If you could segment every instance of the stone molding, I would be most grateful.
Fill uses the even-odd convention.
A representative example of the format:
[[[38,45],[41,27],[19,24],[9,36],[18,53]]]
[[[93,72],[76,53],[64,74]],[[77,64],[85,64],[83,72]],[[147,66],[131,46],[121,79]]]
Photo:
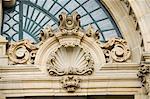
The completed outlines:
[[[135,22],[135,29],[140,31],[140,29],[138,21],[136,16],[130,4],[129,0],[119,0],[121,1],[125,4],[128,10],[128,14],[132,17],[134,22]]]
[[[112,95],[121,94],[132,95],[137,93],[139,89],[140,85],[136,75],[139,64],[133,63],[114,63],[112,64],[103,64],[103,68],[99,68],[99,72],[97,72],[97,75],[83,76],[69,75],[58,77],[60,76],[52,77],[54,76],[45,75],[45,73],[41,72],[40,68],[38,68],[38,66],[25,65],[7,66],[0,67],[1,74],[0,75],[2,78],[0,81],[1,92],[5,94],[3,95],[7,97],[12,97],[33,96],[50,96],[54,95],[58,96],[62,95],[66,96],[75,95],[87,95],[87,91],[89,95],[96,95],[94,94],[102,95],[107,93]],[[80,81],[79,84],[79,88],[77,84],[77,86],[75,90],[75,92],[69,92],[63,87],[65,83],[62,83],[63,78],[65,78],[69,76],[73,76],[78,78],[78,76]]]

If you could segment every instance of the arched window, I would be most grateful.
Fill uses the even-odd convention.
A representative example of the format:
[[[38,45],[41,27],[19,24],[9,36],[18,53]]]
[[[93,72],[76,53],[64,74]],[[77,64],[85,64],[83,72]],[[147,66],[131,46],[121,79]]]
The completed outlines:
[[[17,0],[16,5],[11,9],[5,9],[4,13],[4,17],[2,29],[2,35],[6,37],[9,41],[17,41],[21,39],[30,39],[35,43],[39,42],[39,33],[42,28],[47,25],[51,25],[53,29],[57,28],[58,26],[58,15],[62,12],[66,12],[70,15],[73,11],[77,11],[81,16],[81,24],[82,28],[86,28],[90,23],[94,28],[95,30],[99,30],[101,34],[100,35],[100,39],[101,41],[105,41],[112,37],[122,37],[120,32],[112,18],[108,12],[103,5],[102,5],[100,0]]]

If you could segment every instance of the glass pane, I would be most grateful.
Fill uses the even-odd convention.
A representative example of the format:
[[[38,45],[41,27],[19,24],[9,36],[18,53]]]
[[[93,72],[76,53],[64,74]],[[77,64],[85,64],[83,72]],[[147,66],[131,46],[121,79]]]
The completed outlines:
[[[48,25],[51,25],[53,29],[59,28],[58,27],[58,16],[61,12],[65,12],[69,14],[70,14],[74,11],[76,11],[80,14],[81,18],[81,27],[85,29],[87,29],[88,25],[91,24],[94,28],[96,32],[96,30],[100,31],[100,40],[103,41],[107,40],[112,37],[122,37],[115,23],[110,15],[103,5],[102,5],[100,0],[17,0],[16,5],[14,8],[10,9],[5,9],[4,14],[4,19],[2,29],[2,35],[6,37],[7,37],[8,40],[13,41],[17,41],[21,39],[32,39],[30,40],[38,44],[39,40],[39,36],[40,30],[44,27]]]

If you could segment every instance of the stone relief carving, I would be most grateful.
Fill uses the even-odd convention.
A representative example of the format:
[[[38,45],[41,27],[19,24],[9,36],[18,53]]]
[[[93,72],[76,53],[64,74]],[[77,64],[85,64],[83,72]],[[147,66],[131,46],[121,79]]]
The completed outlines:
[[[74,47],[62,47],[58,48],[54,53],[53,51],[49,57],[49,61],[48,59],[47,64],[48,70],[50,75],[54,76],[71,75],[91,75],[94,69],[94,62],[92,58],[90,53],[86,51],[82,48],[78,46]]]
[[[12,61],[9,63],[14,64],[33,64],[34,62],[34,58],[35,60],[36,53],[38,49],[35,45],[34,45],[28,40],[22,40],[24,41],[17,42],[10,44],[10,46],[8,50],[8,53],[9,59]]]
[[[79,21],[80,17],[80,16],[77,12],[73,12],[69,17],[66,13],[62,12],[60,16],[59,14],[60,23],[59,21],[59,27],[60,31],[64,34],[62,35],[68,35],[74,33],[72,34],[76,34],[80,28],[80,19]]]
[[[75,92],[75,90],[77,90],[80,86],[80,84],[79,84],[81,80],[79,77],[71,75],[63,77],[61,81],[62,85],[63,88],[67,90],[67,92]]]
[[[83,76],[89,75],[93,74],[95,65],[98,65],[105,62],[125,62],[130,58],[131,52],[128,46],[126,41],[122,39],[112,39],[110,40],[106,43],[101,43],[99,39],[100,38],[99,34],[101,34],[97,31],[94,31],[93,27],[90,25],[88,29],[86,31],[80,28],[80,19],[79,21],[80,16],[77,12],[73,12],[71,15],[67,15],[67,14],[63,12],[59,17],[60,21],[59,25],[59,29],[57,31],[53,31],[51,27],[47,26],[46,28],[42,29],[40,33],[41,35],[40,40],[42,41],[37,45],[40,45],[38,50],[38,48],[37,47],[27,40],[22,41],[11,44],[11,45],[8,50],[8,54],[9,58],[13,63],[14,64],[34,64],[34,60],[35,58],[37,64],[39,65],[42,59],[42,65],[46,65],[48,73],[53,77],[58,76],[63,78],[62,83],[63,88],[67,90],[69,92],[73,92],[80,87],[79,84],[80,81],[78,77]],[[44,57],[43,56],[43,53],[48,53]],[[102,50],[104,51],[104,55],[101,54],[103,54]],[[89,47],[93,46],[93,48]],[[38,53],[36,56],[36,52]],[[49,45],[45,44],[48,43]],[[105,54],[105,59],[104,57]]]
[[[139,71],[137,75],[140,80],[141,80],[142,86],[145,92],[143,93],[148,94],[150,91],[150,87],[149,89],[150,85],[149,84],[150,82],[149,75],[150,77],[149,73],[150,75],[150,70],[149,65],[145,64],[141,64],[140,68],[139,66]]]
[[[87,37],[91,37],[91,38],[95,39],[96,42],[100,44],[100,38],[99,34],[101,34],[97,31],[95,32],[93,27],[90,25],[89,24],[88,30],[87,28],[86,35]]]
[[[41,42],[40,41],[41,44],[50,37],[53,37],[54,35],[53,31],[52,30],[51,26],[46,26],[45,28],[40,31],[40,35],[41,35],[40,40]]]
[[[110,39],[107,43],[103,44],[101,44],[101,46],[104,52],[105,56],[107,62],[112,62],[110,63],[115,62],[123,62],[127,61],[128,58],[129,60],[131,53],[131,52],[128,46],[126,41],[122,39],[112,38],[114,39]]]

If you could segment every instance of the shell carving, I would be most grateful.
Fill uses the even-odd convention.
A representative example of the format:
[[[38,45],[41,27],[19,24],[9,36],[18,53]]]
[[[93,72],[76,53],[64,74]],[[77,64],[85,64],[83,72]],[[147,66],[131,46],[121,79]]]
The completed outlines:
[[[58,48],[56,52],[51,53],[47,62],[48,70],[50,75],[56,76],[69,75],[88,75],[92,74],[92,73],[94,69],[94,62],[91,56],[91,54],[86,51],[82,48],[78,47],[80,46],[72,47],[66,47],[60,46],[62,47]]]

